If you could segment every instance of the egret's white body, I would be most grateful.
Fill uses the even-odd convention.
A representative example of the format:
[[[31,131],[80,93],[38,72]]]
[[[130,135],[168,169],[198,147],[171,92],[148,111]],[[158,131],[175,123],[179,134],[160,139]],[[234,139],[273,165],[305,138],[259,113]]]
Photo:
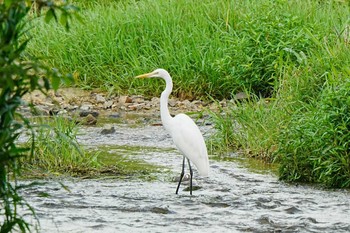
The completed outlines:
[[[164,128],[168,131],[172,138],[176,146],[183,155],[196,166],[200,175],[207,176],[209,171],[209,164],[207,150],[204,139],[198,127],[192,119],[188,116],[184,114],[179,114],[174,117],[171,116],[168,109],[168,99],[173,87],[172,79],[167,71],[163,69],[156,69],[155,71],[142,75],[137,76],[137,78],[147,78],[158,77],[164,79],[166,83],[166,89],[162,92],[160,100],[160,106],[161,118]],[[184,171],[184,167],[185,159],[183,162],[183,167],[179,183],[176,192],[177,193],[183,176]],[[191,195],[192,193],[192,171],[189,163],[190,170],[191,174]]]
[[[184,114],[179,114],[174,117],[168,125],[164,124],[164,120],[162,120],[165,128],[170,134],[176,146],[182,154],[192,162],[196,167],[198,171],[201,176],[207,176],[209,171],[209,164],[208,160],[207,149],[202,135],[200,131],[197,126],[190,117]]]

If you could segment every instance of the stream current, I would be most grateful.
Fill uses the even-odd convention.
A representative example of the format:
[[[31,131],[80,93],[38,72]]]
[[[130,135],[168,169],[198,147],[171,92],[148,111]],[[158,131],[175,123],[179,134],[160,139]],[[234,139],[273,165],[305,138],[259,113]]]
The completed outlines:
[[[100,134],[101,127],[84,127],[78,141],[87,147],[112,146],[117,151],[119,145],[123,153],[127,153],[124,146],[136,147],[132,153],[146,162],[164,167],[166,171],[157,174],[156,179],[151,180],[129,177],[121,179],[112,177],[95,179],[66,178],[58,180],[39,181],[45,184],[25,189],[24,197],[34,208],[40,221],[40,232],[68,232],[72,233],[85,232],[272,232],[350,232],[350,192],[346,190],[324,190],[317,187],[302,185],[292,185],[281,182],[270,169],[252,169],[241,159],[234,162],[210,160],[210,168],[209,177],[199,177],[194,167],[194,185],[201,187],[193,192],[192,197],[185,189],[188,183],[183,182],[178,195],[174,194],[178,183],[172,179],[180,175],[182,163],[182,156],[175,148],[170,137],[161,126],[139,126],[131,128],[127,125],[113,123],[115,133],[104,135]],[[210,126],[205,126],[200,128],[206,137],[210,133]],[[42,196],[46,192],[49,196]]]

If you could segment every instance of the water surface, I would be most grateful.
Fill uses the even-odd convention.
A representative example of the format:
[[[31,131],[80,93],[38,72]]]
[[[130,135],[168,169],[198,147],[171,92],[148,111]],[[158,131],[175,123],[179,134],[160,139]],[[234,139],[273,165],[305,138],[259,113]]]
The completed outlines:
[[[122,124],[110,124],[117,130],[112,134],[104,135],[100,134],[101,128],[95,127],[84,128],[78,140],[87,147],[111,146],[111,155],[123,153],[128,154],[124,146],[129,146],[133,149],[129,156],[134,156],[147,162],[161,166],[165,171],[156,174],[156,179],[146,180],[136,177],[119,178],[115,177],[92,179],[69,178],[45,181],[45,185],[28,188],[25,192],[26,198],[35,208],[41,224],[41,232],[204,232],[350,232],[350,193],[346,190],[325,190],[315,187],[303,185],[289,185],[279,181],[273,171],[251,169],[244,160],[238,159],[233,162],[210,160],[210,174],[208,178],[199,177],[195,170],[195,183],[200,189],[194,191],[192,197],[186,190],[186,182],[180,190],[179,195],[175,195],[176,183],[173,178],[179,175],[181,169],[182,157],[173,145],[170,138],[161,126],[140,126],[131,128]],[[210,126],[200,128],[205,135],[210,135]],[[64,189],[60,183],[64,183]]]

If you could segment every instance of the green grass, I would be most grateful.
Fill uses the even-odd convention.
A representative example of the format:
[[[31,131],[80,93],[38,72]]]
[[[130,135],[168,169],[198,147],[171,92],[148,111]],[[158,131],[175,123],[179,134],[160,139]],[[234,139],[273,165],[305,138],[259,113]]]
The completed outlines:
[[[41,171],[48,174],[60,174],[81,175],[97,169],[101,168],[101,164],[97,160],[97,153],[88,153],[77,141],[76,137],[78,132],[78,128],[74,120],[72,120],[60,117],[56,117],[52,119],[48,118],[36,118],[37,126],[34,134],[36,147],[33,155],[28,162],[29,162],[33,174]],[[28,140],[31,142],[32,138]]]
[[[350,187],[350,86],[350,80],[345,80],[337,85],[326,85],[321,93],[320,98],[311,105],[309,111],[302,114],[294,114],[287,127],[283,129],[278,139],[279,144],[276,159],[281,163],[280,172],[281,178],[294,181],[312,182],[321,183],[329,187]]]
[[[211,113],[215,128],[217,129],[209,141],[210,144],[212,144],[214,153],[221,153],[224,155],[227,150],[234,150],[244,154],[271,162],[271,154],[276,148],[276,141],[281,124],[283,123],[284,113],[278,109],[275,103],[269,103],[262,100],[257,103],[254,98],[243,103],[238,102],[228,110],[225,114],[212,112]],[[279,121],[274,120],[278,117]]]
[[[288,63],[284,63],[279,84],[271,98],[256,98],[252,97],[248,100],[238,103],[224,114],[212,114],[218,131],[213,140],[215,145],[222,149],[222,145],[227,145],[247,155],[279,163],[280,167],[279,172],[280,178],[289,181],[320,183],[327,187],[350,187],[349,124],[350,104],[349,98],[350,90],[349,82],[350,70],[350,48],[347,38],[342,36],[325,37],[321,42],[312,37],[315,42],[316,47],[309,51],[305,63],[297,67]],[[334,28],[342,27],[335,23]],[[333,6],[334,14],[338,8]]]
[[[45,25],[39,21],[34,21],[33,39],[30,44],[28,53],[45,57],[48,64],[58,68],[62,71],[72,73],[80,86],[85,88],[100,87],[111,92],[124,93],[159,94],[163,88],[163,83],[134,80],[133,76],[161,67],[169,70],[175,81],[174,94],[181,97],[195,98],[204,98],[208,95],[218,98],[230,98],[231,95],[243,90],[247,90],[263,96],[270,96],[279,87],[285,61],[296,67],[304,64],[311,51],[322,40],[335,38],[335,24],[340,33],[346,23],[347,9],[329,1],[319,4],[314,0],[300,1],[275,1],[271,0],[255,1],[241,0],[203,1],[167,0],[153,1],[149,0],[139,1],[129,1],[77,2],[81,7],[84,24],[75,23],[69,33],[54,24]],[[333,13],[331,8],[336,8],[337,12]]]

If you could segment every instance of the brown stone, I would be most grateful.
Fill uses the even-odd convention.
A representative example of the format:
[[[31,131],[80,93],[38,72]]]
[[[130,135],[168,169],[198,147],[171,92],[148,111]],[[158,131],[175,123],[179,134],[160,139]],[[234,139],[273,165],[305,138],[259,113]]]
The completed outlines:
[[[118,100],[118,103],[123,104],[128,103],[132,103],[132,98],[131,98],[128,96],[120,96]]]
[[[97,122],[97,120],[92,114],[88,114],[84,119],[82,122],[84,125],[95,125]]]

